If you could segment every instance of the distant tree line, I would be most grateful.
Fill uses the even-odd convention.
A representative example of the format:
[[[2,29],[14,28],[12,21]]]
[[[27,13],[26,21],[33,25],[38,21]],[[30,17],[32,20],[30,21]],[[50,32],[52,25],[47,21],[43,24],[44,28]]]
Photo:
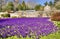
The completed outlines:
[[[57,0],[55,0],[54,4],[51,0],[48,4],[48,2],[43,3],[46,5],[44,6],[43,6],[40,4],[37,5],[33,8],[31,8],[25,4],[25,1],[22,2],[22,4],[18,4],[16,8],[15,7],[13,3],[14,2],[8,2],[8,4],[3,8],[1,9],[3,10],[0,10],[1,11],[9,11],[7,12],[12,11],[17,10],[15,11],[24,10],[34,10],[39,11],[39,10],[43,11],[45,6],[48,5],[51,7],[54,7],[55,3]],[[60,7],[58,7],[56,8],[60,8]],[[15,8],[15,9],[14,10],[14,8]]]

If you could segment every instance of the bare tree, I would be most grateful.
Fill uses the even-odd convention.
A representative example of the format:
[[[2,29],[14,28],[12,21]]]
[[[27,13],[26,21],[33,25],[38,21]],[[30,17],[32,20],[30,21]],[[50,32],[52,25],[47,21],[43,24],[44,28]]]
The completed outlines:
[[[16,8],[19,2],[19,0],[14,0],[14,11],[16,11]]]

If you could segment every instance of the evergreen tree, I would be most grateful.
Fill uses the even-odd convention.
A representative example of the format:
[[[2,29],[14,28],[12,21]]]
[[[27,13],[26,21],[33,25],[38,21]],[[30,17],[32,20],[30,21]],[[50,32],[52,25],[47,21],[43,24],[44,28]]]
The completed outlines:
[[[22,10],[26,10],[26,5],[24,0],[22,3]]]
[[[35,8],[35,10],[40,10],[41,5],[36,5]]]
[[[13,11],[14,9],[14,7],[13,2],[9,2],[6,7],[6,10],[9,11]]]
[[[22,5],[20,4],[19,3],[17,9],[20,10],[22,10]]]
[[[43,4],[45,4],[45,6],[49,4],[48,3],[47,1]]]
[[[50,5],[52,8],[53,4],[51,0],[49,3],[49,7]]]

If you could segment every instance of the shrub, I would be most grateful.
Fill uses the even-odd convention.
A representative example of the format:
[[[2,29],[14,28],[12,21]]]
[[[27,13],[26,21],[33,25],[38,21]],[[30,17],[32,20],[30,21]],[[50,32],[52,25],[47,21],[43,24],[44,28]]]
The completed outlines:
[[[10,17],[10,14],[3,14],[0,16],[5,17]]]
[[[51,16],[51,20],[56,21],[60,21],[60,12],[55,12],[57,13],[53,13]]]

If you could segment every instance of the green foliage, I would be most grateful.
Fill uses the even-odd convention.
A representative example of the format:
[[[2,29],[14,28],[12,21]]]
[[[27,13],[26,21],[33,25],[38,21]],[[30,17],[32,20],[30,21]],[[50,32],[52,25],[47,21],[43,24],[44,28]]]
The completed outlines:
[[[60,39],[60,35],[59,30],[58,32],[51,34],[50,35],[41,37],[40,39]]]
[[[18,5],[17,9],[20,10],[22,10],[22,8],[21,4],[18,4]]]
[[[29,10],[29,7],[26,5],[24,1],[23,0],[22,4],[18,4],[18,5],[17,9],[20,10]]]
[[[0,13],[2,10],[0,6],[0,8]]]
[[[49,7],[50,5],[52,8],[53,4],[51,0],[49,3]]]
[[[40,10],[41,5],[36,5],[35,8],[35,10]]]
[[[24,38],[23,37],[11,36],[12,37],[4,38],[0,38],[1,39],[34,39],[29,37],[28,36]]]
[[[43,10],[43,6],[39,5],[35,5],[37,6],[34,8],[30,8],[27,4],[26,6],[25,1],[23,1],[22,4],[17,4],[19,5],[15,8],[14,4],[12,3],[14,2],[8,2],[8,4],[1,10],[0,8],[0,11],[4,11],[2,12],[7,11],[8,12],[13,11],[24,10]]]
[[[9,2],[6,7],[7,12],[8,11],[10,11],[14,10],[14,7],[13,2]]]
[[[22,3],[22,10],[25,10],[26,9],[26,5],[24,1]]]
[[[0,8],[0,12],[5,12],[6,10],[6,6],[2,8]]]
[[[3,14],[0,16],[5,17],[10,17],[10,14]]]
[[[52,7],[53,6],[55,5],[53,4],[51,0],[48,4],[47,0],[44,4],[46,5],[44,6],[48,5]]]
[[[56,8],[59,9],[60,9],[60,5],[57,5]]]
[[[48,3],[47,1],[43,4],[45,4],[45,6],[49,4]]]
[[[13,3],[14,2],[8,2],[8,3],[2,10],[0,7],[0,12],[3,11],[7,11],[8,12],[16,10],[16,11],[21,10],[29,10],[30,9],[25,3],[25,1],[23,1],[22,4],[17,4],[19,5],[15,8],[13,7],[15,7]]]
[[[22,10],[26,10],[27,7],[24,1],[22,3]]]
[[[60,21],[53,21],[55,25],[59,27],[60,29]]]

